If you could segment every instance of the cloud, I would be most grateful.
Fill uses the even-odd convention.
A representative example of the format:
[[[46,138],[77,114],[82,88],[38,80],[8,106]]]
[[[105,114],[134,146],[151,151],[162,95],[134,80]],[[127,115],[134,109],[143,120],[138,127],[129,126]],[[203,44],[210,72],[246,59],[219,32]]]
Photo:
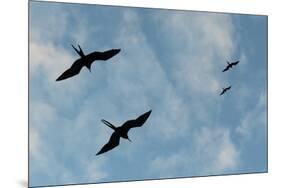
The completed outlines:
[[[95,181],[95,182],[106,178],[108,176],[108,172],[107,174],[104,170],[101,170],[105,164],[104,165],[105,161],[105,160],[100,161],[96,160],[92,160],[89,164],[89,162],[85,163],[85,169],[87,169],[86,171],[86,175],[90,181]]]
[[[29,151],[32,157],[33,156],[39,159],[45,157],[42,154],[41,148],[43,147],[41,137],[41,131],[42,131],[47,128],[45,127],[47,126],[53,122],[55,117],[55,111],[52,107],[45,103],[30,101],[29,106],[30,119],[29,120],[31,125],[29,131],[29,143],[30,143],[29,147]]]
[[[231,172],[239,167],[240,159],[239,155],[239,151],[231,139],[229,130],[222,128],[214,128],[202,127],[197,133],[193,135],[192,141],[190,141],[193,145],[187,144],[186,147],[192,147],[187,150],[185,148],[181,147],[176,150],[172,154],[165,156],[160,156],[155,158],[152,162],[149,170],[152,175],[159,174],[163,177],[181,177],[209,175],[219,174],[223,174]]]
[[[177,81],[176,84],[184,90],[188,90],[192,89],[192,91],[200,94],[209,93],[216,94],[221,84],[219,80],[221,80],[220,72],[226,60],[230,58],[234,52],[236,44],[234,38],[234,28],[231,17],[228,15],[224,14],[204,13],[204,14],[196,12],[188,13],[178,11],[165,16],[162,15],[158,16],[158,20],[161,24],[162,29],[166,32],[166,36],[170,38],[170,45],[173,45],[175,51],[169,53],[174,53],[173,58],[172,74]]]
[[[32,128],[30,128],[29,131],[29,140],[30,142],[29,147],[29,151],[30,155],[36,155],[34,156],[38,155],[37,156],[41,153],[40,152],[39,148],[42,147],[41,144],[40,136],[38,132]]]
[[[267,107],[267,96],[265,93],[261,93],[259,96],[259,97],[256,104],[252,109],[245,114],[241,121],[241,124],[236,128],[236,132],[244,136],[249,137],[253,134],[255,130],[265,130],[267,123],[266,117],[267,111],[266,113]]]
[[[237,168],[239,161],[239,152],[235,145],[232,141],[230,135],[230,130],[223,128],[207,128],[203,127],[197,135],[195,135],[195,143],[197,150],[199,156],[203,156],[200,160],[208,161],[204,171],[211,174],[217,174],[224,173],[228,170]]]
[[[57,41],[62,39],[67,31],[68,21],[69,14],[68,13],[63,7],[58,4],[48,4],[40,2],[33,2],[31,3],[30,4],[30,20],[29,18],[31,29],[30,33],[31,32],[30,36],[32,40],[40,40],[44,42],[50,40]],[[37,32],[32,32],[35,31]]]
[[[64,49],[57,47],[53,44],[49,43],[45,43],[32,40],[31,40],[29,45],[30,47],[30,71],[31,75],[33,75],[35,71],[42,69],[42,70],[51,81],[55,80],[64,70],[65,69],[69,67],[69,62],[73,61],[74,57],[69,54],[69,52],[66,52]]]

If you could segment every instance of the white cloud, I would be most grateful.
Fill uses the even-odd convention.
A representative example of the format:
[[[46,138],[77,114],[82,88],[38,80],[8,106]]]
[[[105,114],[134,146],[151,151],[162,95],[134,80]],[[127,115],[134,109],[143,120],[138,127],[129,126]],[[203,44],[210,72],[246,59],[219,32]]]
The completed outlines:
[[[32,128],[30,128],[29,131],[29,149],[30,155],[32,155],[36,156],[40,155],[40,147],[42,147],[41,144],[40,136],[38,132]]]
[[[217,94],[219,89],[221,88],[221,84],[219,80],[223,77],[219,74],[223,68],[225,61],[232,57],[235,48],[234,35],[234,28],[230,16],[225,14],[203,13],[184,13],[176,12],[163,18],[162,14],[158,19],[161,24],[162,28],[166,33],[167,37],[171,35],[171,45],[175,45],[175,49],[181,48],[180,53],[174,52],[174,56],[173,69],[172,73],[177,80],[177,84],[185,90],[191,90],[196,93],[204,94],[208,93]]]
[[[103,169],[102,171],[102,166],[104,166],[105,160],[100,160],[94,159],[90,162],[85,163],[85,164],[84,168],[87,169],[85,174],[88,176],[89,181],[96,182],[101,180],[107,177],[108,175]]]
[[[258,129],[259,130],[265,130],[266,126],[267,126],[266,117],[267,111],[266,113],[267,107],[266,108],[267,102],[267,96],[265,93],[261,93],[255,106],[250,111],[245,114],[241,121],[241,123],[236,129],[237,132],[242,135],[247,137],[251,136],[254,131]]]
[[[40,160],[45,160],[45,157],[43,153],[42,155],[42,147],[44,147],[42,143],[41,136],[41,132],[45,130],[47,125],[52,123],[54,123],[53,122],[55,118],[55,111],[52,107],[45,103],[35,102],[31,100],[29,104],[29,113],[30,115],[29,120],[30,124],[29,131],[29,151],[30,153],[35,159]]]
[[[181,147],[179,148],[171,154],[166,156],[161,156],[157,157],[151,162],[150,171],[153,175],[159,174],[163,177],[195,176],[198,175],[208,175],[221,174],[229,172],[236,169],[239,165],[240,161],[240,155],[238,149],[232,141],[230,137],[230,133],[228,129],[211,127],[213,128],[202,127],[197,133],[193,135],[193,139],[189,142],[192,143],[192,147],[187,143],[186,147],[191,147],[189,150]]]
[[[68,62],[72,62],[75,58],[63,49],[55,46],[54,44],[49,43],[45,43],[31,40],[29,46],[30,44],[30,72],[32,76],[36,70],[37,71],[41,68],[48,78],[53,81],[66,69],[70,67],[70,63]]]
[[[195,135],[195,139],[194,143],[198,156],[201,156],[201,162],[205,161],[206,164],[203,170],[208,173],[215,174],[223,173],[230,169],[235,169],[239,164],[239,152],[235,145],[232,141],[230,136],[230,132],[228,129],[224,128],[211,127],[209,128],[204,127]]]

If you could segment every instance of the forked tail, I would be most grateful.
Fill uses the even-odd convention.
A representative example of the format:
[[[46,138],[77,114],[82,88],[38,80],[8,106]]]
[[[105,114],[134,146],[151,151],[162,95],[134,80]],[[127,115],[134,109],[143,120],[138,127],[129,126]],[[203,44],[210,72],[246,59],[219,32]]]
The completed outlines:
[[[72,45],[71,45],[76,52],[82,57],[86,56],[85,55],[83,51],[80,46],[81,45],[78,45],[79,49],[79,50]]]
[[[106,125],[114,130],[116,130],[116,127],[114,125],[107,121],[103,119],[101,121]]]

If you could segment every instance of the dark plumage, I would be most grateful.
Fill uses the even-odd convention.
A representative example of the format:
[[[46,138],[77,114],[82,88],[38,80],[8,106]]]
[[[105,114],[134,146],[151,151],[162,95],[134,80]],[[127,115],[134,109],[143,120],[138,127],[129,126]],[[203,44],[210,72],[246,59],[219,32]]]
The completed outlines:
[[[93,52],[87,55],[85,55],[80,46],[81,45],[78,45],[79,49],[78,51],[72,44],[72,46],[76,52],[80,55],[80,58],[75,61],[69,69],[68,69],[55,80],[58,81],[66,79],[74,76],[78,74],[84,66],[87,67],[91,72],[91,65],[94,61],[99,60],[103,60],[103,61],[107,60],[111,58],[117,54],[122,50],[118,49],[112,49],[107,51],[101,52]]]
[[[234,62],[230,63],[227,61],[227,67],[221,72],[224,72],[228,70],[239,63],[239,61]]]
[[[226,88],[223,88],[223,91],[219,94],[222,95],[228,90],[232,87],[230,86]]]
[[[113,149],[114,148],[119,145],[120,137],[127,139],[130,141],[131,141],[128,136],[128,132],[131,128],[140,127],[144,124],[150,115],[151,111],[151,110],[143,114],[136,119],[134,120],[129,120],[125,122],[122,126],[118,127],[116,127],[109,122],[105,120],[100,120],[109,127],[113,129],[114,131],[111,136],[108,142],[109,143],[106,143],[96,155],[99,155]]]

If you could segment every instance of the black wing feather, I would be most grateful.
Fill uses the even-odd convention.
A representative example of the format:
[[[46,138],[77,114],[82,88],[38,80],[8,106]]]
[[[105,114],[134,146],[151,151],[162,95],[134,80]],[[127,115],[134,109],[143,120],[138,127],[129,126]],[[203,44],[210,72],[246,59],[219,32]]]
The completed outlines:
[[[225,70],[224,68],[222,72],[224,72],[228,70],[230,66],[228,64],[225,68]]]
[[[228,90],[232,87],[230,86],[225,89]]]
[[[108,142],[108,143],[105,144],[102,148],[96,155],[99,155],[113,149],[114,148],[118,146],[120,141],[120,137],[118,133],[117,132],[113,132]]]
[[[141,127],[146,121],[150,115],[152,110],[151,110],[147,112],[138,117],[137,119],[133,120],[126,121],[122,126],[122,128],[123,128],[127,131],[129,131],[130,128],[139,127]]]
[[[80,61],[80,59],[78,60],[72,64],[72,66],[59,76],[56,80],[57,81],[63,80],[74,76],[78,74],[79,74],[79,73],[81,70],[83,66],[83,65]]]
[[[90,54],[91,58],[94,60],[104,60],[104,61],[109,59],[111,58],[120,52],[120,49],[110,49],[112,50],[108,50],[103,52],[98,52],[96,51]]]
[[[240,62],[238,61],[234,62],[233,61],[232,65],[236,65]]]
[[[229,68],[229,66],[228,66],[221,72],[224,72],[228,70]]]

